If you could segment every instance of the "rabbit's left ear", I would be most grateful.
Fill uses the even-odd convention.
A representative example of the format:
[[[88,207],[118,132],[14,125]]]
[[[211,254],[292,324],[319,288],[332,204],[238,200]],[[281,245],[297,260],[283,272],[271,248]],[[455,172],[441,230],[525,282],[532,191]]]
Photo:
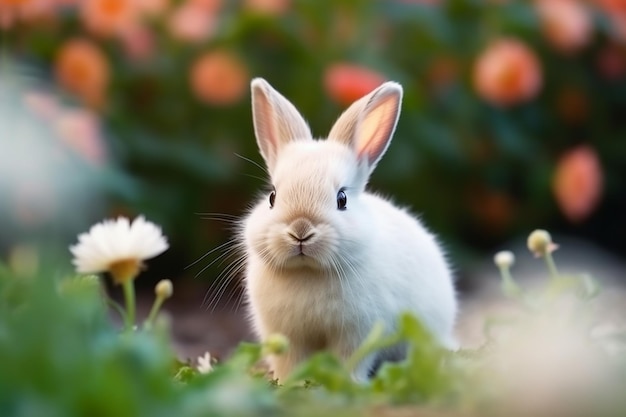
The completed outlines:
[[[356,153],[360,163],[365,163],[371,173],[391,142],[400,113],[403,90],[399,83],[387,82],[351,105],[339,118],[331,130],[328,139],[344,143],[352,148]]]

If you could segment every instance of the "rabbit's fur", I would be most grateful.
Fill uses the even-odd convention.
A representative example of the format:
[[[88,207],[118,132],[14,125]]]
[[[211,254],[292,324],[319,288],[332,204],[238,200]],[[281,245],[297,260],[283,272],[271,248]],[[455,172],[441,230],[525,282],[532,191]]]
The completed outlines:
[[[273,333],[281,333],[288,337],[291,346],[286,354],[269,357],[270,367],[276,378],[283,380],[297,363],[318,350],[328,350],[344,358],[348,358],[362,342],[377,321],[382,321],[389,332],[394,330],[399,313],[410,312],[419,317],[442,345],[455,349],[456,343],[453,331],[457,306],[452,276],[444,255],[434,236],[412,215],[382,197],[364,191],[368,178],[390,142],[400,111],[402,88],[398,83],[387,82],[352,105],[337,121],[326,140],[314,140],[308,126],[293,105],[261,78],[251,82],[255,134],[275,191],[272,207],[267,194],[253,207],[242,224],[241,239],[246,251],[245,287],[253,327],[262,341]],[[366,379],[375,365],[385,360],[400,360],[406,353],[401,345],[364,359],[354,371],[354,379]],[[344,210],[341,206],[340,190],[348,199]]]

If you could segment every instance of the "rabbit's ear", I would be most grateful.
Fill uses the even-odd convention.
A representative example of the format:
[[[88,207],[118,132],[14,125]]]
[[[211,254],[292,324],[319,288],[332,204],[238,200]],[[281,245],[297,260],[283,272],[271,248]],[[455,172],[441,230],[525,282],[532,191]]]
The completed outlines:
[[[305,121],[293,105],[262,78],[255,78],[251,83],[253,121],[256,138],[262,155],[271,173],[280,150],[284,145],[293,140],[312,139],[310,129]]]
[[[339,141],[353,148],[360,162],[364,162],[371,172],[386,150],[390,142],[399,117],[403,91],[399,83],[387,82],[351,105],[339,118],[331,130],[329,140]]]

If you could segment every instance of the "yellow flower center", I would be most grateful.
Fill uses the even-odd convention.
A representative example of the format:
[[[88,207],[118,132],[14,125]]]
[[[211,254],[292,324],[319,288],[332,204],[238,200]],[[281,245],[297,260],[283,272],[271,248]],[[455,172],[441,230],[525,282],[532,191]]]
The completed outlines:
[[[110,265],[109,270],[113,278],[114,283],[118,284],[122,284],[128,281],[133,279],[137,276],[142,265],[138,259],[126,259],[124,260],[116,261]]]

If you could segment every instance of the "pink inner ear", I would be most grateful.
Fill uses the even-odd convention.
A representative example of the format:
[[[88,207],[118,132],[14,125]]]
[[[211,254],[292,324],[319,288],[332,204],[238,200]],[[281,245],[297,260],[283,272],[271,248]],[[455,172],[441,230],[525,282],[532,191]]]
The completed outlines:
[[[253,107],[253,117],[257,142],[268,167],[272,171],[281,147],[293,140],[312,139],[309,127],[293,105],[264,81],[256,78],[252,83]]]
[[[390,142],[397,119],[398,111],[398,99],[393,95],[388,95],[375,104],[371,110],[364,115],[359,125],[359,129],[357,133],[357,146],[356,146],[358,158],[362,159],[366,157],[370,166],[374,165],[384,153]]]
[[[259,89],[254,97],[255,103],[255,111],[254,120],[256,124],[257,134],[257,139],[262,152],[264,153],[266,158],[273,159],[278,145],[277,140],[277,130],[273,118],[271,106],[266,92],[260,89]]]

